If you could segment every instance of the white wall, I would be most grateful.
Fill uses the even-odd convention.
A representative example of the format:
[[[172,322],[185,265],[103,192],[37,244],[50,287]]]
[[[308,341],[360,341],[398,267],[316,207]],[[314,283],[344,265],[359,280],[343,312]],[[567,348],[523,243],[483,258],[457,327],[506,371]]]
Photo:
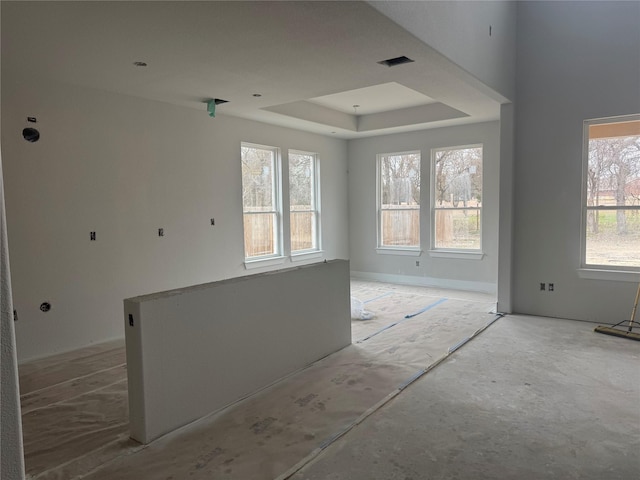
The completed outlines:
[[[349,142],[349,236],[351,268],[352,272],[369,273],[364,277],[377,278],[419,284],[439,285],[444,287],[473,289],[481,291],[494,292],[497,279],[497,259],[499,164],[500,134],[499,121],[354,140]],[[484,147],[482,244],[485,257],[481,260],[433,258],[428,255],[430,233],[429,214],[429,197],[431,149],[481,143]],[[421,242],[423,252],[420,257],[377,254],[376,249],[376,155],[381,153],[420,150],[422,160],[421,183]],[[415,261],[420,261],[420,266],[416,268]]]
[[[0,478],[8,480],[17,480],[24,479],[24,468],[23,447],[17,358],[11,286],[11,277],[8,252],[3,183],[2,162],[0,157]]]
[[[372,6],[427,44],[461,67],[483,83],[506,98],[512,100],[515,96],[515,88],[516,2],[497,1],[368,1]],[[488,30],[491,27],[491,37]]]
[[[0,154],[0,478],[8,480],[18,480],[23,479],[25,475],[18,373],[16,345],[13,309],[12,287],[6,223],[4,184],[2,158]]]
[[[518,53],[516,125],[514,310],[523,313],[590,320],[612,323],[628,319],[637,285],[632,282],[579,279],[577,270],[580,264],[582,153],[583,119],[640,113],[640,2],[523,2],[518,5]],[[539,292],[539,282],[555,282],[554,294]]]
[[[290,148],[320,153],[321,169],[323,246],[326,258],[348,258],[347,219],[346,141],[310,134],[224,116],[211,119],[202,111],[72,86],[11,77],[10,72],[2,72],[2,139],[10,252],[13,271],[14,303],[19,315],[16,330],[19,358],[23,360],[63,351],[123,335],[121,320],[123,298],[248,274],[244,266],[241,194],[240,141],[244,141],[280,147],[284,153]],[[37,116],[41,140],[33,145],[21,139],[27,116]],[[53,308],[47,313],[40,312],[39,305],[46,300]],[[97,242],[89,241],[90,230],[97,232]],[[159,238],[157,228],[165,229],[165,237]],[[214,216],[216,225],[209,225]]]
[[[501,105],[500,134],[499,200],[498,260],[497,289],[497,311],[503,313],[511,313],[513,309],[513,285],[512,281],[513,273],[513,245],[514,211],[514,152],[515,144],[514,132],[515,128],[514,123],[515,112],[513,103]]]
[[[125,318],[131,437],[145,444],[164,434],[241,399],[314,362],[350,344],[351,340],[351,325],[349,303],[349,261],[336,260],[238,278],[125,300]]]

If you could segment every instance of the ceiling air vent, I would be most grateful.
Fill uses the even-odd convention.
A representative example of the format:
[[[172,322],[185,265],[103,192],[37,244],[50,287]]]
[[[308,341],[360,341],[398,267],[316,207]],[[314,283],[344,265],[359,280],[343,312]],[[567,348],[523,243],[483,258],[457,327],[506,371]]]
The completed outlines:
[[[377,63],[388,66],[389,67],[397,66],[402,64],[411,63],[415,61],[405,56],[401,56],[399,57],[393,58],[377,62]]]

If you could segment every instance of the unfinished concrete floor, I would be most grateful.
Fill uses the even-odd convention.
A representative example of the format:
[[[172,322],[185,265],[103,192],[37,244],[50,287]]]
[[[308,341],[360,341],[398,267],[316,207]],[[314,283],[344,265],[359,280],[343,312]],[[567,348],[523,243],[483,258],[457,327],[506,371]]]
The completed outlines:
[[[375,316],[373,320],[354,322],[354,344],[240,403],[164,437],[145,447],[126,439],[126,386],[121,345],[109,344],[20,366],[23,392],[26,462],[30,478],[103,480],[112,479],[321,479],[567,478],[637,478],[640,429],[640,380],[637,374],[640,343],[595,334],[587,323],[514,316],[503,318],[402,391],[398,388],[445,356],[448,349],[497,318],[489,313],[491,297],[484,295],[354,281],[352,291]]]
[[[478,337],[326,450],[314,463],[305,467],[292,478],[299,480],[374,480],[507,479],[530,480],[536,479],[633,480],[640,477],[640,342],[595,334],[591,324],[573,321],[521,316],[506,316]]]

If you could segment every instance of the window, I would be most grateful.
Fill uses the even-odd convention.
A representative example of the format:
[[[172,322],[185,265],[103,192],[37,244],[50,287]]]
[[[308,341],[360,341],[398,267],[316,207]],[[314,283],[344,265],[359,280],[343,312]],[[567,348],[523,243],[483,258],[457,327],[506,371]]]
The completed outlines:
[[[242,143],[241,147],[244,236],[245,256],[248,260],[263,257],[273,257],[281,255],[281,239],[280,167],[279,150],[275,148]]]
[[[450,250],[481,251],[482,176],[483,154],[482,146],[467,146],[432,150],[432,249]]]
[[[406,249],[418,250],[420,245],[420,152],[406,152],[378,155],[378,246],[383,248]]]
[[[640,270],[640,115],[585,121],[584,169],[582,265],[590,267],[597,266],[609,269]]]
[[[290,227],[291,251],[292,255],[319,250],[319,230],[318,191],[318,159],[316,154],[307,152],[289,151],[289,184],[290,206]]]

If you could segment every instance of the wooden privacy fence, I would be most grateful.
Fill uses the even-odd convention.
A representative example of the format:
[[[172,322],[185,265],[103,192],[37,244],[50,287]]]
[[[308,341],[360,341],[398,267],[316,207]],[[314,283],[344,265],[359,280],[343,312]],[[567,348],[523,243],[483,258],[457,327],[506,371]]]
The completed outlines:
[[[270,213],[258,213],[244,214],[244,234],[245,256],[249,257],[274,254],[274,236],[275,214]]]
[[[245,256],[248,257],[275,254],[275,222],[276,214],[269,212],[261,213],[244,214],[244,234]],[[313,240],[314,234],[314,212],[292,212],[290,216],[291,250],[295,251],[309,249],[315,247]]]
[[[466,214],[461,210],[436,210],[435,235],[435,248],[480,248],[480,209],[470,208]],[[382,246],[420,246],[420,209],[389,209],[382,211]],[[244,214],[244,234],[245,256],[250,257],[275,254],[275,222],[276,214],[271,212]],[[291,250],[297,251],[314,248],[314,212],[292,212],[290,216]]]
[[[466,213],[462,210],[437,210],[435,217],[435,248],[480,248],[480,208],[475,208],[466,209]],[[382,213],[382,246],[420,246],[420,210],[414,209],[384,209]]]
[[[416,209],[386,209],[382,211],[382,246],[420,246],[420,210]]]

